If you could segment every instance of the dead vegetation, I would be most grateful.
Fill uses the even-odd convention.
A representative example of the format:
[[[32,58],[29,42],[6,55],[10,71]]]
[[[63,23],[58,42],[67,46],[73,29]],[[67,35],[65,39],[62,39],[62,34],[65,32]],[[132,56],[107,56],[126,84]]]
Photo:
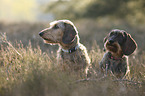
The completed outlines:
[[[28,23],[16,24],[6,24],[0,23],[1,27],[0,28],[1,35],[0,40],[1,45],[0,46],[0,96],[107,96],[137,96],[141,96],[145,95],[145,57],[144,50],[145,46],[143,44],[142,46],[145,34],[143,28],[131,27],[126,27],[125,25],[119,24],[105,25],[96,23],[92,21],[86,21],[86,23],[82,21],[78,22],[75,22],[78,27],[80,34],[81,42],[87,47],[88,51],[93,67],[96,71],[95,75],[91,79],[83,78],[79,77],[72,73],[70,74],[67,72],[63,72],[56,66],[54,66],[56,62],[56,54],[57,46],[51,46],[43,44],[42,39],[38,36],[38,32],[42,29],[46,27],[47,24],[32,24]],[[103,46],[102,41],[105,36],[112,28],[122,28],[131,34],[138,44],[139,45],[138,50],[136,53],[129,57],[131,73],[129,77],[125,78],[126,79],[119,80],[112,75],[108,77],[103,77],[98,75],[99,69],[98,71],[99,66],[98,62],[100,61],[103,55]],[[87,28],[83,26],[92,26]],[[121,27],[115,27],[119,25]]]

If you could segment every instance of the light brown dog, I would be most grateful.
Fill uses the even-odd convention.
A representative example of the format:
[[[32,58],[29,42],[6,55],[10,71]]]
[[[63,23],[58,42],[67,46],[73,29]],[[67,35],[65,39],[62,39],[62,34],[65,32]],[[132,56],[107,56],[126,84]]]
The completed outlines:
[[[137,45],[135,41],[132,37],[130,37],[132,36],[123,30],[122,30],[114,29],[116,30],[112,30],[104,39],[104,46],[107,51],[104,55],[100,63],[100,67],[102,71],[106,72],[105,74],[107,75],[107,70],[110,70],[116,77],[121,78],[122,78],[130,71],[129,68],[128,58],[125,56],[128,56],[132,54],[135,50],[137,47]]]
[[[45,43],[52,44],[58,44],[59,46],[59,48],[57,56],[58,62],[60,66],[64,69],[62,70],[70,70],[72,72],[80,72],[82,74],[86,73],[87,75],[88,68],[90,65],[90,59],[87,52],[86,47],[79,42],[79,38],[77,29],[76,28],[72,22],[68,20],[59,20],[50,23],[50,27],[43,30],[38,34],[43,38]]]

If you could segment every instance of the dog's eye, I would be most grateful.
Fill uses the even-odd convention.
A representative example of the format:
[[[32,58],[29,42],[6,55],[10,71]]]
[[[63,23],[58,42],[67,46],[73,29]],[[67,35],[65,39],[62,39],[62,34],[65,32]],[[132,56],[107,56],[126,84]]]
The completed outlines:
[[[115,34],[114,32],[111,32],[110,35],[111,36]]]
[[[57,29],[59,28],[58,25],[53,25],[55,26],[52,28]]]
[[[111,31],[110,36],[114,36],[112,35],[116,36],[119,34],[116,32],[112,32]]]

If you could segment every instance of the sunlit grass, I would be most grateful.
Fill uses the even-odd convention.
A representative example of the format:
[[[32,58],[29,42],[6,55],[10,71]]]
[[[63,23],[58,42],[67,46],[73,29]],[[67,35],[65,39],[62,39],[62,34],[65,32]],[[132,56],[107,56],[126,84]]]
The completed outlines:
[[[30,42],[28,46],[23,48],[23,44],[21,42],[17,42],[13,44],[9,41],[6,39],[6,35],[2,35],[1,39],[0,60],[0,96],[59,96],[91,96],[89,95],[94,96],[98,95],[100,96],[104,95],[115,96],[120,96],[124,95],[131,96],[143,96],[145,91],[144,92],[145,84],[145,69],[144,71],[145,66],[144,62],[145,62],[145,54],[137,55],[134,57],[130,57],[131,79],[125,80],[119,80],[112,76],[111,77],[103,78],[96,75],[95,79],[90,80],[86,81],[77,81],[85,78],[79,78],[74,74],[68,74],[68,72],[67,71],[63,72],[59,67],[55,66],[54,66],[56,62],[55,54],[42,52],[39,46],[35,48],[32,47]],[[99,65],[98,64],[102,57],[104,52],[100,49],[96,42],[94,42],[92,46],[88,52],[92,62],[93,68],[98,72]]]
[[[145,64],[144,37],[145,35],[143,27],[133,26],[128,25],[125,21],[115,21],[111,23],[109,19],[106,18],[101,20],[86,20],[84,19],[74,22],[79,32],[80,42],[84,44],[88,50],[89,57],[91,58],[91,62],[93,67],[96,71],[95,75],[89,80],[84,80],[87,78],[81,78],[75,74],[61,71],[60,67],[56,65],[56,57],[58,46],[54,46],[48,45],[43,43],[43,40],[39,37],[38,33],[43,29],[49,26],[49,24],[43,23],[35,23],[35,24],[23,22],[21,23],[6,23],[0,22],[0,32],[2,33],[0,36],[0,96],[105,96],[120,96],[124,95],[131,96],[145,96]],[[126,30],[127,32],[131,34],[138,44],[138,48],[137,52],[129,57],[129,61],[131,73],[129,79],[127,78],[123,80],[119,80],[113,76],[108,77],[104,78],[98,75],[99,71],[99,62],[104,54],[103,49],[103,39],[113,28],[117,28]],[[3,33],[6,32],[6,34]]]

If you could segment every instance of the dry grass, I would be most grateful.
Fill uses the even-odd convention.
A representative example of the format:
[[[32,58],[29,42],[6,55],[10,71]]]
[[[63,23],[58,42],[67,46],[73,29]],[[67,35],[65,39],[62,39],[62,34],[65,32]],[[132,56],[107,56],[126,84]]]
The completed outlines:
[[[126,27],[121,26],[122,28],[126,28],[131,33],[139,45],[139,51],[135,54],[129,57],[130,63],[131,74],[129,79],[119,80],[112,76],[103,78],[98,75],[94,78],[89,80],[84,80],[84,78],[81,78],[75,74],[70,74],[67,72],[62,72],[60,68],[56,66],[56,51],[58,47],[56,46],[45,45],[38,35],[37,35],[39,31],[45,27],[44,25],[24,23],[22,24],[5,24],[1,23],[2,27],[0,29],[1,32],[6,32],[8,37],[5,35],[1,35],[0,40],[1,45],[0,50],[0,96],[107,96],[144,96],[145,94],[145,61],[144,46],[141,46],[142,42],[138,42],[139,41],[143,40],[145,34],[141,28],[137,29],[133,27]],[[76,22],[76,26],[78,26],[80,32],[81,42],[88,48],[88,52],[92,62],[93,68],[96,69],[97,75],[99,66],[98,63],[101,59],[104,53],[102,50],[103,44],[101,43],[104,36],[113,28],[113,25],[107,25],[99,24],[88,20],[85,24],[82,19],[82,21]],[[85,28],[84,26],[88,26],[91,26],[91,28]],[[137,30],[140,30],[139,33],[134,32]],[[90,29],[92,32],[88,33]],[[80,25],[83,24],[83,26]]]

